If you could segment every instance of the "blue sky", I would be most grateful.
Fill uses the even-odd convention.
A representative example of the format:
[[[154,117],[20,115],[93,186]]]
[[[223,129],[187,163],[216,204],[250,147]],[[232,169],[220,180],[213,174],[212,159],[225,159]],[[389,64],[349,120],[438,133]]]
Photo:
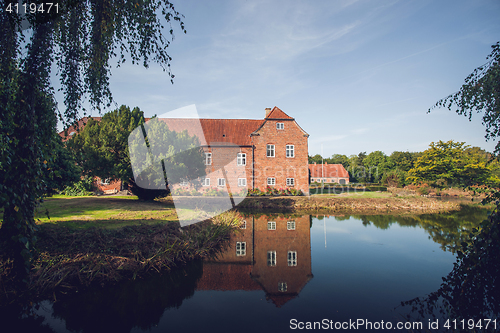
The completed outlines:
[[[380,150],[389,155],[394,151],[424,151],[432,141],[452,139],[493,151],[496,142],[484,140],[485,131],[479,114],[471,121],[445,109],[436,109],[427,115],[427,110],[438,100],[458,90],[466,77],[472,70],[485,62],[493,44],[500,40],[500,0],[450,1],[417,0],[341,1],[173,1],[177,9],[185,16],[187,35],[178,30],[169,50],[173,60],[171,66],[175,77],[173,86],[167,74],[154,64],[148,69],[127,63],[112,71],[111,87],[116,103],[141,108],[149,117],[194,103],[202,118],[236,118],[263,119],[265,108],[277,106],[294,118],[309,135],[309,155],[321,153],[326,157],[336,154],[355,154]],[[62,97],[58,97],[62,109]]]

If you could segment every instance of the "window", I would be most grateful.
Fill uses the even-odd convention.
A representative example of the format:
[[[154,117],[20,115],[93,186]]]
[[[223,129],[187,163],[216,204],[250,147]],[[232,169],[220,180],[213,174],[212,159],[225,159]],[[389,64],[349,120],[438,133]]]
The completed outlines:
[[[236,255],[239,256],[245,256],[246,254],[246,242],[237,242],[236,245]]]
[[[276,266],[276,251],[268,251],[267,254],[267,265],[270,266]]]
[[[247,224],[246,220],[243,220],[241,226],[240,224],[240,229],[246,229],[246,222]]]
[[[297,252],[295,251],[288,251],[288,266],[297,266]]]
[[[218,186],[225,186],[225,178],[218,178]]]
[[[202,186],[210,186],[210,178],[202,178]]]
[[[277,129],[282,130],[284,129],[284,123],[277,123],[276,126]]]
[[[286,292],[287,290],[287,283],[285,282],[279,282],[278,285],[278,291],[281,292]]]
[[[289,158],[293,158],[294,156],[294,145],[286,145],[286,157]]]
[[[267,147],[267,157],[275,157],[275,145],[268,144]]]
[[[287,178],[286,181],[286,185],[289,186],[294,186],[294,178]]]
[[[267,178],[267,185],[275,185],[276,183],[275,178]]]
[[[205,165],[211,165],[212,163],[212,154],[210,153],[205,153]]]
[[[240,166],[245,166],[246,164],[246,154],[244,153],[238,153],[237,156],[237,165]]]
[[[247,185],[246,178],[238,178],[238,186],[245,186]]]
[[[268,222],[268,230],[276,230],[276,222]]]
[[[287,230],[295,230],[295,221],[288,221],[287,224]]]
[[[102,185],[109,185],[110,183],[110,178],[107,178],[103,180],[101,178],[100,183]]]
[[[189,184],[189,182],[185,179],[181,179],[180,185],[183,186],[188,186]]]

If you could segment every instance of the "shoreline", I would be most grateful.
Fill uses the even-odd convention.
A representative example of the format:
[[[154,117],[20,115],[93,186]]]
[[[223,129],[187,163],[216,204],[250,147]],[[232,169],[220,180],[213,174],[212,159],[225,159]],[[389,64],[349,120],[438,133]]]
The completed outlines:
[[[465,201],[460,202],[440,200],[434,198],[420,197],[387,197],[371,198],[361,197],[357,198],[353,197],[311,196],[304,196],[302,197],[248,197],[238,205],[237,210],[249,211],[256,210],[264,212],[278,210],[281,212],[308,212],[315,213],[319,212],[361,214],[424,214],[445,212],[460,209],[460,206],[466,204],[476,204],[479,202]]]

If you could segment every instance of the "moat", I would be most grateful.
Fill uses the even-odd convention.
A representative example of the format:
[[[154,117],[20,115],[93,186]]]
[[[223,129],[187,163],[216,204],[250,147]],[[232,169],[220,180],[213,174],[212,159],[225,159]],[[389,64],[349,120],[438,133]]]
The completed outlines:
[[[455,252],[465,235],[487,215],[488,211],[467,207],[458,212],[412,216],[364,215],[325,216],[321,215],[245,215],[245,225],[234,234],[224,250],[215,257],[193,262],[167,274],[159,274],[145,279],[124,282],[107,288],[94,288],[52,301],[47,300],[19,308],[6,308],[1,317],[6,326],[34,332],[195,332],[206,331],[231,332],[281,332],[317,321],[346,322],[360,320],[375,323],[383,321],[392,323],[405,322],[403,316],[408,310],[400,306],[401,302],[435,291],[441,285],[441,278],[449,273],[455,260]]]

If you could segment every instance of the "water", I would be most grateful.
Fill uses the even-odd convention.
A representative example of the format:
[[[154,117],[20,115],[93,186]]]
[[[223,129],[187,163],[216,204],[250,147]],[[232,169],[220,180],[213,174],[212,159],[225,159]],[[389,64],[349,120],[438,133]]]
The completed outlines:
[[[485,216],[487,212],[465,209],[458,213],[406,217],[388,216],[286,216],[246,215],[246,226],[233,236],[226,250],[216,258],[193,262],[169,274],[159,275],[143,280],[125,282],[112,287],[92,289],[54,302],[44,301],[24,309],[12,309],[3,315],[16,327],[28,329],[32,332],[199,332],[203,331],[230,332],[283,332],[316,321],[326,327],[355,322],[371,322],[372,328],[389,323],[395,327],[398,322],[405,322],[403,316],[408,310],[399,306],[401,302],[435,291],[453,266],[456,250],[465,235]],[[370,326],[357,327],[363,331],[369,331]]]

